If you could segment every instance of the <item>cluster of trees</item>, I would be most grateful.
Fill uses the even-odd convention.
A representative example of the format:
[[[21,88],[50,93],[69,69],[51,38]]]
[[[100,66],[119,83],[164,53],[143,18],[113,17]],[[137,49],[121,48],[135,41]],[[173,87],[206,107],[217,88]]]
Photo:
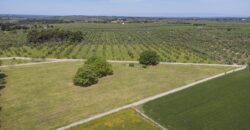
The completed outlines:
[[[72,23],[75,21],[68,21],[56,19],[25,19],[27,20],[22,20],[18,22],[21,23],[28,24],[32,23],[36,23],[49,24],[64,23]]]
[[[2,31],[7,31],[18,30],[22,29],[25,30],[29,29],[29,27],[24,25],[18,25],[10,23],[0,23],[0,27]]]
[[[206,24],[198,23],[194,23],[193,26],[206,26]]]
[[[139,59],[139,63],[143,65],[155,65],[159,64],[160,60],[160,57],[156,52],[152,51],[145,51],[141,53]]]
[[[83,39],[83,33],[79,31],[74,32],[70,31],[66,31],[57,29],[46,29],[44,30],[31,30],[27,35],[27,41],[30,43],[36,43],[53,42],[81,42]]]
[[[84,66],[78,69],[78,70],[73,80],[74,84],[78,86],[87,87],[97,83],[98,82],[98,78],[101,78],[110,75],[114,74],[113,73],[112,66],[106,60],[96,57],[91,57],[86,61]]]

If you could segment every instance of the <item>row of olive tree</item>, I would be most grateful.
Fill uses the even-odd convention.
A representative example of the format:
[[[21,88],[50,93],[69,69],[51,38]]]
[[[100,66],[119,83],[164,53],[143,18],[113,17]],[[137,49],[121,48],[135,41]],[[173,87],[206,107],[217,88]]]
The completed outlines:
[[[84,66],[78,69],[78,70],[73,80],[75,85],[81,86],[83,87],[87,87],[91,85],[96,84],[98,82],[98,78],[101,78],[110,75],[114,74],[113,73],[112,66],[106,60],[96,57],[91,57],[86,61]]]
[[[36,43],[53,42],[81,42],[83,39],[83,33],[81,31],[77,31],[75,32],[62,30],[56,29],[46,29],[44,30],[31,30],[27,35],[27,41],[30,43]]]
[[[6,83],[5,77],[6,77],[5,73],[0,70],[0,90],[4,88]],[[0,61],[0,67],[2,65],[2,61]]]

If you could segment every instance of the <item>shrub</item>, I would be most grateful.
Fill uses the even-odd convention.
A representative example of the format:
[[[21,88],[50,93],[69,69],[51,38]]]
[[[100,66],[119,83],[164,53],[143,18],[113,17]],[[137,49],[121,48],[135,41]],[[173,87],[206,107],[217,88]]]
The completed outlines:
[[[98,81],[98,80],[95,74],[92,69],[85,66],[80,68],[79,68],[74,78],[74,84],[78,86],[86,87],[97,83]]]
[[[92,57],[90,58],[85,62],[85,66],[86,66],[94,71],[95,75],[99,78],[104,77],[108,75],[112,75],[113,73],[112,67],[111,64],[109,64],[106,60],[96,57]]]
[[[4,74],[4,73],[0,71],[0,90],[4,88],[6,83],[5,77],[7,76]]]
[[[129,63],[129,67],[135,67],[135,64],[133,63]]]
[[[141,53],[140,56],[139,60],[140,64],[147,65],[155,65],[159,64],[160,58],[158,54],[157,56],[157,53],[153,51],[145,51]]]
[[[0,79],[2,79],[6,77],[6,75],[2,72],[0,70]]]
[[[6,84],[6,80],[4,79],[0,79],[0,83],[1,85]]]
[[[78,69],[78,70],[73,80],[74,80],[74,84],[80,86],[86,87],[97,83],[98,82],[98,78],[100,78],[108,75],[112,75],[113,73],[112,66],[106,61],[100,58],[95,57],[91,57],[86,61],[84,66]]]

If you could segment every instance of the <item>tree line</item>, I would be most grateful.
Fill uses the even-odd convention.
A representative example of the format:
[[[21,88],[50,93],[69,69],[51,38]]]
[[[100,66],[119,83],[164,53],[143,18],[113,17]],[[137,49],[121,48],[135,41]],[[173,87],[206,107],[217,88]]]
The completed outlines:
[[[83,39],[83,33],[80,31],[72,32],[74,31],[68,31],[56,29],[46,29],[44,30],[31,30],[27,35],[27,41],[30,43],[37,43],[54,42],[81,42]]]
[[[0,27],[2,31],[7,31],[18,30],[22,29],[25,30],[29,29],[29,27],[24,25],[18,25],[10,23],[0,23]]]

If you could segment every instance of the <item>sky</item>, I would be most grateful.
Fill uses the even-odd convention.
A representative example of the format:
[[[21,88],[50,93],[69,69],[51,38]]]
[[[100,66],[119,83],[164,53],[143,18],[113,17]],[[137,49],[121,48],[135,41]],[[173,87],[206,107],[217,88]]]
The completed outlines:
[[[0,14],[19,14],[42,15],[91,15],[114,16],[135,16],[158,17],[250,17],[250,0],[0,0]]]

